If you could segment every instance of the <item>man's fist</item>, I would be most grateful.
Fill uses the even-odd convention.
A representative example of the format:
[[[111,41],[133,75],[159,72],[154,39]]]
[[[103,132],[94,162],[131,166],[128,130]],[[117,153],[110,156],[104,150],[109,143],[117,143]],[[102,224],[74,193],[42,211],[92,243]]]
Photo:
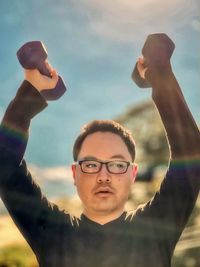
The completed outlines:
[[[38,69],[24,69],[25,76],[25,80],[29,81],[38,91],[41,91],[47,89],[54,89],[58,81],[59,77],[55,69],[53,69],[49,63],[45,61],[46,68],[48,69],[51,74],[51,77],[46,76],[41,74]]]

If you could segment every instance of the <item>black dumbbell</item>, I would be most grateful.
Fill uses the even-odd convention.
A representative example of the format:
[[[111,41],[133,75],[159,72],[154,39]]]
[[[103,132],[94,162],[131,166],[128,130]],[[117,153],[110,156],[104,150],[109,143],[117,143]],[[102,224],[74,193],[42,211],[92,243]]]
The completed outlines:
[[[147,62],[151,62],[151,64],[158,65],[162,65],[165,61],[170,59],[175,47],[175,45],[173,42],[166,34],[162,33],[155,33],[157,34],[152,34],[148,36],[142,49],[142,54],[144,58]],[[139,73],[137,67],[137,62],[132,73],[132,78],[137,85],[141,88],[146,88],[151,87],[147,80],[142,78]]]
[[[25,69],[38,69],[40,73],[49,77],[51,77],[51,75],[45,65],[45,61],[47,57],[48,56],[47,51],[44,45],[41,41],[32,41],[24,44],[17,52],[17,56],[20,63]],[[47,89],[43,90],[40,92],[46,100],[56,100],[62,96],[65,93],[66,89],[64,82],[60,76],[59,77],[58,81],[54,89]]]

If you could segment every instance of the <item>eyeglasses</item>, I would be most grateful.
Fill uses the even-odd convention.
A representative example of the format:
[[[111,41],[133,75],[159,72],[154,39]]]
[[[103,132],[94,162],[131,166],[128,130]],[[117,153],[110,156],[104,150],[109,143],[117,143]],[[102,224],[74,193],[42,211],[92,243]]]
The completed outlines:
[[[100,172],[102,168],[102,165],[105,164],[106,166],[107,171],[112,174],[122,174],[126,173],[129,166],[134,164],[132,162],[115,160],[111,161],[105,161],[87,160],[81,160],[77,162],[80,166],[83,173],[92,174],[94,174]]]

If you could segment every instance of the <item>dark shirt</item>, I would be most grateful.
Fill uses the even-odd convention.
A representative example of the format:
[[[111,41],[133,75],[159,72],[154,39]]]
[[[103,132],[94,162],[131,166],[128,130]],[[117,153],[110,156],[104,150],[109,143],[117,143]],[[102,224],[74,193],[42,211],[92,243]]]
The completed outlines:
[[[41,267],[127,267],[131,266],[144,267],[169,267],[171,263],[171,258],[177,242],[185,226],[195,204],[200,185],[200,164],[198,160],[170,161],[167,172],[160,189],[150,201],[135,211],[125,212],[117,219],[106,224],[101,225],[92,221],[83,215],[79,218],[74,217],[68,213],[60,210],[57,206],[51,203],[43,196],[39,187],[34,181],[26,166],[25,160],[22,161],[28,137],[28,129],[31,119],[46,106],[46,102],[36,90],[26,80],[9,106],[3,119],[0,130],[0,191],[1,197],[15,223],[33,250]]]

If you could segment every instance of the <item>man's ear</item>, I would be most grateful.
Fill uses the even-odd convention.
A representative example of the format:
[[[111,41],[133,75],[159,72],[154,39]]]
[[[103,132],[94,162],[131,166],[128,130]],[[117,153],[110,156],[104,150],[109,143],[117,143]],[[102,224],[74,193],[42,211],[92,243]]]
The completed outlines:
[[[138,172],[138,166],[135,162],[132,168],[132,183],[134,183]]]
[[[76,166],[77,165],[73,164],[72,163],[71,168],[74,181],[74,185],[76,185]]]

